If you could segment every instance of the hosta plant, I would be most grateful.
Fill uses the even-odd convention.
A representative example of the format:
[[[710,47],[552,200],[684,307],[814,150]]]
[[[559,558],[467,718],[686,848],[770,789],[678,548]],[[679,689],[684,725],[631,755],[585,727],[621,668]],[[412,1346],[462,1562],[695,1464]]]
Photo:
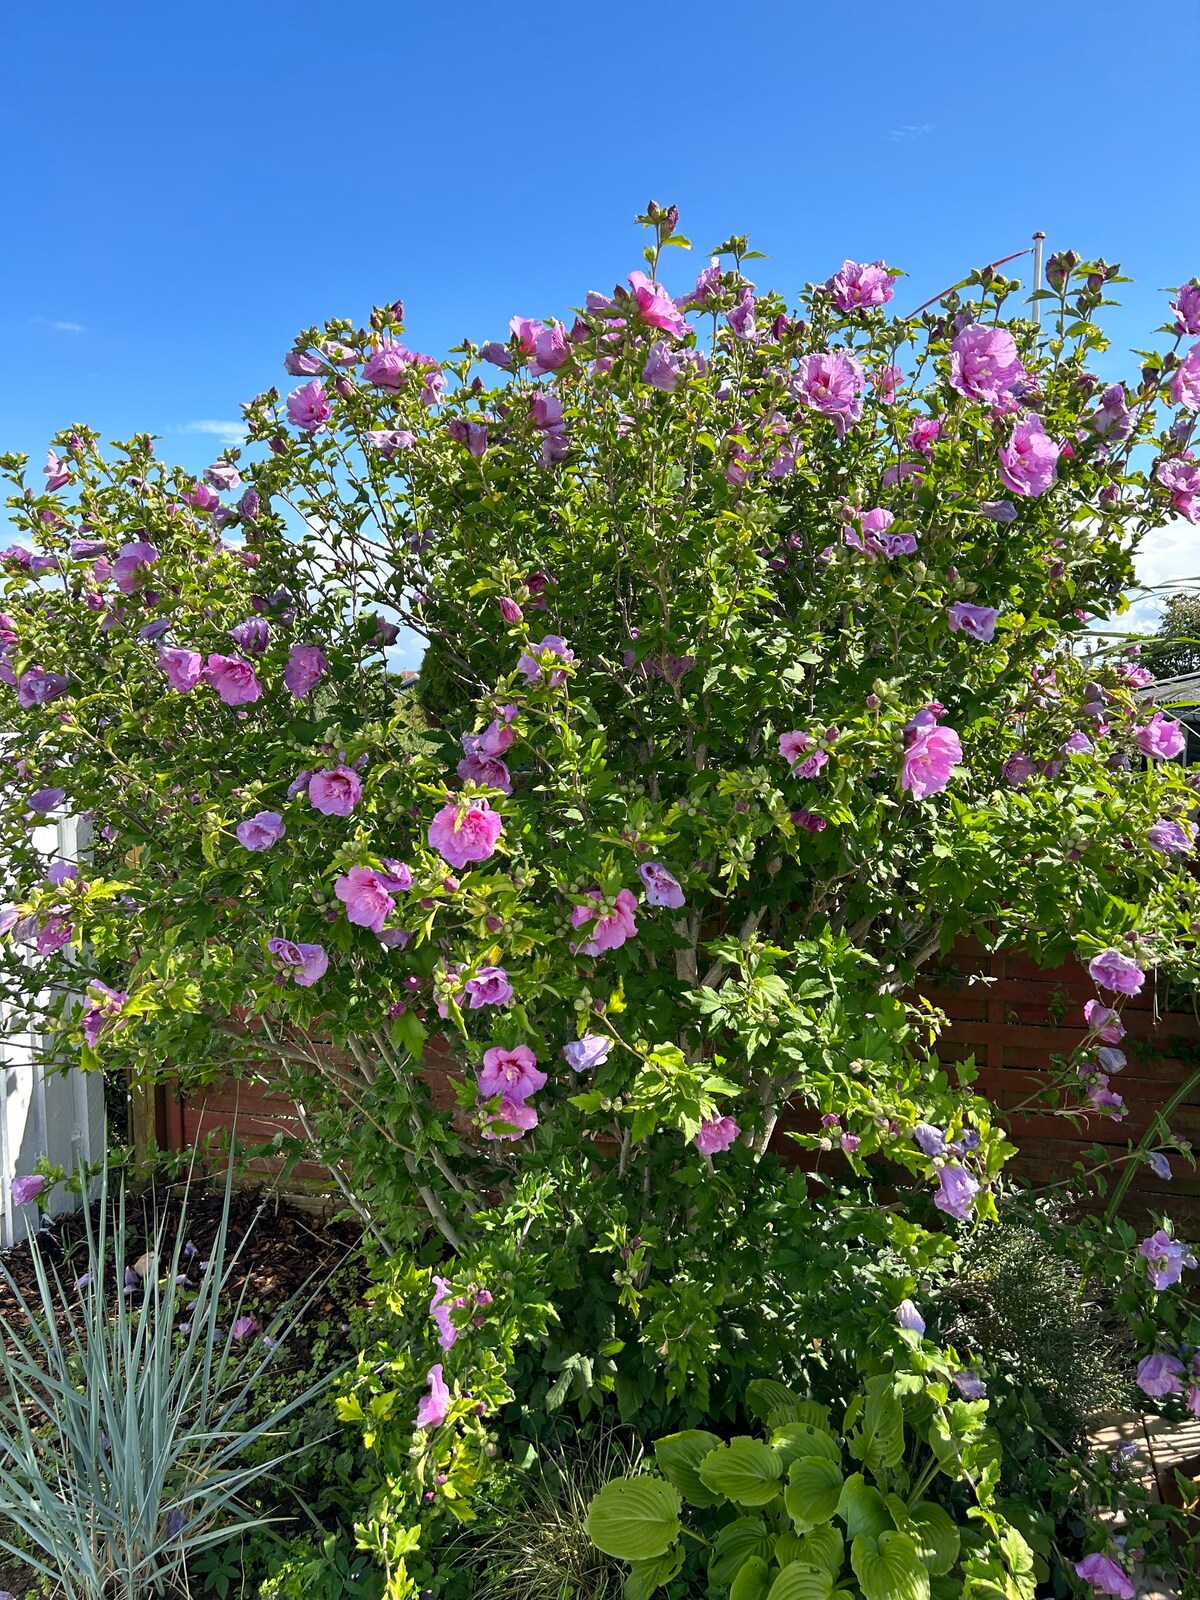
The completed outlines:
[[[1035,1553],[995,1500],[1000,1444],[986,1425],[986,1401],[963,1398],[946,1363],[917,1355],[910,1370],[870,1376],[835,1425],[828,1408],[773,1381],[754,1381],[746,1397],[765,1428],[762,1435],[737,1435],[727,1441],[698,1429],[659,1439],[653,1449],[659,1474],[613,1479],[592,1501],[587,1526],[598,1547],[631,1563],[626,1600],[641,1600],[676,1579],[705,1572],[710,1592],[737,1600],[831,1600],[835,1593],[871,1600],[928,1600],[931,1595],[1033,1598]]]

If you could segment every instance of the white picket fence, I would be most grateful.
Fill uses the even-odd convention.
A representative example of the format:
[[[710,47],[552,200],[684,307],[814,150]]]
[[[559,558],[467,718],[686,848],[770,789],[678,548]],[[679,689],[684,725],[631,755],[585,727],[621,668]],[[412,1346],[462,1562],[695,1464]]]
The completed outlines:
[[[82,1163],[98,1160],[103,1155],[105,1134],[103,1082],[100,1074],[47,1066],[40,1060],[42,1039],[28,1033],[10,1034],[4,1017],[0,1014],[0,1250],[20,1241],[39,1223],[37,1206],[14,1207],[10,1188],[13,1177],[30,1173],[42,1155],[72,1173]],[[34,831],[34,843],[51,859],[78,860],[82,842],[78,819],[64,817]],[[59,1188],[46,1197],[45,1208],[55,1215],[75,1208],[79,1200]],[[31,961],[30,982],[37,982],[35,961]]]

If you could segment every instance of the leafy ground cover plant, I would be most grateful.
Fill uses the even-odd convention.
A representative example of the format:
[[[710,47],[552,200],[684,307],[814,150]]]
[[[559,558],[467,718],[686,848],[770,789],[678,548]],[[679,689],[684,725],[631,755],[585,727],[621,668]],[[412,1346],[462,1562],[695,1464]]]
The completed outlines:
[[[1196,978],[1193,792],[1176,720],[1144,703],[1149,674],[1130,651],[1089,643],[1088,620],[1120,610],[1139,539],[1166,516],[1200,517],[1192,439],[1200,397],[1199,290],[1186,283],[1127,382],[1102,382],[1103,310],[1120,270],[1062,253],[1051,260],[1039,328],[1015,280],[989,266],[910,313],[897,269],[849,262],[790,301],[752,281],[757,253],[730,237],[681,295],[662,283],[681,238],[673,209],[648,208],[646,264],[563,319],[515,316],[507,334],[435,360],[409,345],[400,302],[304,331],[284,360],[295,386],[246,404],[247,440],[195,479],[163,464],[145,435],[108,452],[83,424],[63,429],[35,483],[23,458],[6,457],[19,540],[3,557],[5,712],[17,737],[7,771],[5,969],[17,1019],[30,1007],[29,949],[60,982],[43,1026],[53,1047],[153,1076],[169,1060],[192,1082],[251,1066],[276,1078],[369,1223],[379,1252],[378,1329],[341,1404],[378,1460],[378,1488],[359,1530],[395,1598],[409,1594],[429,1530],[462,1516],[507,1444],[554,1435],[556,1411],[613,1405],[648,1438],[702,1423],[738,1428],[751,1377],[803,1381],[844,1410],[901,1305],[928,1292],[972,1228],[994,1221],[1008,1143],[1002,1115],[936,1055],[937,1019],[906,997],[913,974],[962,935],[1085,961],[1097,990],[1046,1114],[1120,1118],[1121,1004],[1159,972]],[[1183,1401],[1191,1313],[1174,1300],[1188,1257],[1169,1229],[1139,1246],[1112,1223],[1080,1231],[1079,1255],[1137,1309],[1138,1355],[1169,1361]],[[45,867],[30,846],[29,822],[62,804],[91,816],[93,860]],[[817,1174],[790,1174],[770,1148],[782,1107],[799,1102],[810,1115]],[[401,629],[423,640],[420,732],[394,666]],[[1167,1161],[1169,1125],[1130,1159]]]
[[[1035,1553],[994,1503],[1001,1449],[986,1424],[986,1405],[958,1393],[951,1369],[916,1358],[911,1371],[868,1378],[835,1430],[827,1407],[798,1397],[776,1382],[754,1382],[747,1398],[766,1426],[766,1439],[742,1434],[725,1441],[698,1429],[668,1436],[654,1446],[660,1475],[614,1479],[595,1497],[588,1515],[588,1529],[599,1547],[632,1563],[627,1596],[651,1595],[688,1566],[703,1569],[714,1591],[741,1600],[828,1600],[836,1591],[874,1600],[926,1600],[931,1593],[1008,1595],[1015,1600],[1033,1600]],[[935,1496],[952,1488],[967,1491],[950,1510]],[[681,1502],[687,1501],[694,1544],[685,1544]]]
[[[265,1328],[225,1291],[236,1266],[236,1249],[227,1252],[229,1190],[211,1254],[203,1261],[181,1225],[171,1234],[161,1225],[149,1249],[132,1262],[125,1253],[126,1203],[122,1188],[111,1203],[106,1178],[96,1213],[86,1212],[87,1270],[66,1281],[34,1232],[29,1240],[39,1297],[31,1304],[1,1261],[10,1297],[0,1325],[4,1346],[0,1400],[0,1487],[5,1517],[22,1535],[17,1543],[0,1530],[0,1547],[44,1575],[70,1600],[137,1600],[181,1588],[189,1561],[259,1521],[244,1503],[246,1491],[284,1462],[288,1452],[269,1445],[289,1417],[327,1390],[334,1373],[324,1372],[300,1394],[256,1415],[258,1392],[294,1325],[293,1308],[285,1308]]]

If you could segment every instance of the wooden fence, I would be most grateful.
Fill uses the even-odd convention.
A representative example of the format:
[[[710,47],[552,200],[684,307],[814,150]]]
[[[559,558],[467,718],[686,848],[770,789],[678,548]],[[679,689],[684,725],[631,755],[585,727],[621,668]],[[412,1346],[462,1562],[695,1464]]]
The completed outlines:
[[[1054,1058],[1069,1056],[1085,1030],[1083,1005],[1097,994],[1093,982],[1076,962],[1046,970],[1022,953],[990,954],[964,942],[941,967],[924,975],[919,991],[950,1018],[938,1044],[938,1055],[946,1065],[973,1057],[979,1069],[976,1090],[1005,1111],[1026,1105],[1052,1074]],[[1172,1000],[1164,984],[1148,981],[1143,991],[1124,1005],[1126,1068],[1111,1081],[1126,1101],[1127,1113],[1120,1123],[1096,1114],[1072,1121],[1032,1107],[1014,1113],[1011,1130],[1020,1152],[1014,1163],[1017,1172],[1039,1183],[1070,1174],[1073,1163],[1095,1145],[1114,1157],[1142,1139],[1159,1109],[1200,1069],[1200,1027],[1193,1001]],[[279,1133],[298,1136],[302,1131],[293,1104],[261,1082],[250,1079],[218,1085],[201,1098],[187,1099],[162,1086],[139,1118],[143,1140],[152,1132],[162,1149],[186,1150],[213,1133],[236,1137],[244,1146],[264,1143]],[[1131,1203],[1141,1210],[1167,1208],[1175,1218],[1200,1217],[1200,1177],[1182,1156],[1171,1156],[1174,1178],[1168,1183],[1142,1167],[1131,1189]],[[1200,1144],[1200,1084],[1194,1084],[1169,1119],[1177,1137]],[[781,1117],[774,1144],[783,1154],[799,1150],[786,1133],[813,1123],[791,1110]],[[325,1169],[307,1162],[294,1175],[310,1183],[320,1183]],[[442,1064],[435,1059],[429,1064],[436,1076]]]

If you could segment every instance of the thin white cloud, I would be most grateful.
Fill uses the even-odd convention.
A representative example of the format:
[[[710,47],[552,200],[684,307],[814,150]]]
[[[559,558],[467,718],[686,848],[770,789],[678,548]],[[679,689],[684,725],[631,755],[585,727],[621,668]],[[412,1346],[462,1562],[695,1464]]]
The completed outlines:
[[[1183,589],[1200,587],[1200,530],[1176,516],[1146,535],[1135,557],[1135,566],[1139,587],[1129,592],[1130,609],[1109,624],[1113,629],[1135,633],[1154,632],[1158,625],[1165,601],[1171,593]]]
[[[205,420],[195,420],[185,424],[180,428],[171,431],[214,436],[226,444],[241,444],[245,437],[245,424],[239,421]]]
[[[906,124],[889,130],[888,137],[892,142],[911,140],[923,137],[934,130],[934,125],[930,123],[923,123],[918,125]]]
[[[70,334],[83,334],[86,330],[84,325],[75,321],[45,318],[40,316],[32,319],[36,324],[47,327],[55,331]]]

